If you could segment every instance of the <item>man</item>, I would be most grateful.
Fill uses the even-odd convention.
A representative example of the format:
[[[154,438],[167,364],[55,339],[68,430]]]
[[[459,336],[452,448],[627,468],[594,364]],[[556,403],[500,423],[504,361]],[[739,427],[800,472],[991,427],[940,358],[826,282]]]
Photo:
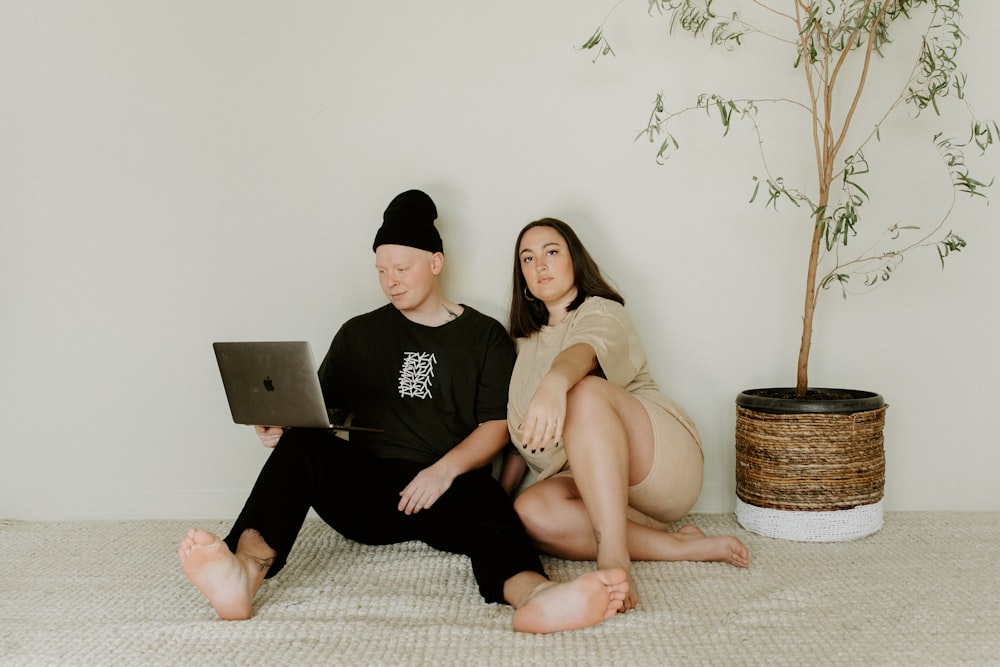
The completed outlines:
[[[514,606],[514,630],[542,633],[592,626],[622,610],[627,584],[625,571],[614,569],[588,573],[570,582],[549,582],[535,550],[502,487],[490,476],[488,464],[507,442],[506,401],[514,347],[500,323],[472,309],[445,299],[438,279],[444,264],[442,240],[433,223],[438,213],[429,195],[412,189],[395,197],[387,208],[373,245],[380,284],[391,304],[347,321],[335,336],[318,372],[328,406],[352,415],[354,425],[383,429],[380,433],[353,431],[349,443],[324,430],[256,426],[263,445],[273,448],[239,517],[225,540],[202,530],[190,530],[177,550],[185,573],[223,619],[249,619],[254,597],[264,578],[276,575],[283,566],[310,507],[338,533],[366,544],[389,544],[418,539],[438,549],[468,555],[481,593],[487,602],[505,602]]]

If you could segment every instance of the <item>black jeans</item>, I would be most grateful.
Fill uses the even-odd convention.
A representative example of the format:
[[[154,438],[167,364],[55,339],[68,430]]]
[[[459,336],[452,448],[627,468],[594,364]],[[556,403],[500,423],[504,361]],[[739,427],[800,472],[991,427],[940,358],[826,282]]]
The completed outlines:
[[[505,492],[485,468],[460,475],[432,507],[408,516],[397,509],[400,492],[424,466],[407,461],[381,459],[323,430],[293,429],[286,431],[264,465],[248,499],[225,542],[234,553],[240,536],[246,529],[255,529],[278,555],[266,576],[271,577],[282,569],[310,507],[335,530],[351,540],[374,545],[420,540],[437,549],[469,556],[481,594],[487,602],[503,602],[503,582],[519,572],[530,571],[545,575],[541,562]]]

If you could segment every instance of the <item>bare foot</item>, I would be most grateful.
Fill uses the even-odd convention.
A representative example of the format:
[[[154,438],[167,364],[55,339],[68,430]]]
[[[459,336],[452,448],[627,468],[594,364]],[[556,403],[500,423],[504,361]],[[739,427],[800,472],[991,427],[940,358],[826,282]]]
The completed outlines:
[[[738,538],[729,535],[708,537],[696,528],[697,533],[682,530],[678,531],[677,535],[682,541],[682,547],[689,556],[684,560],[707,562],[720,562],[743,568],[749,567],[749,554],[747,549]]]
[[[638,593],[633,579],[631,575],[631,571],[627,570],[626,586],[625,595],[622,606],[618,611],[622,613],[630,611],[636,608],[638,604]]]
[[[514,611],[513,626],[515,631],[535,633],[547,633],[585,628],[596,625],[613,616],[622,609],[624,599],[628,589],[628,575],[625,570],[615,568],[587,573],[571,581],[559,583],[547,581],[538,585],[524,603]]]
[[[691,524],[686,524],[678,529],[676,532],[681,533],[698,535],[704,537],[704,532],[699,528]]]
[[[241,536],[236,555],[231,552],[226,544],[215,535],[202,530],[191,529],[179,545],[178,552],[184,573],[212,605],[220,618],[227,620],[245,620],[252,616],[254,597],[275,554],[255,531],[247,531]]]

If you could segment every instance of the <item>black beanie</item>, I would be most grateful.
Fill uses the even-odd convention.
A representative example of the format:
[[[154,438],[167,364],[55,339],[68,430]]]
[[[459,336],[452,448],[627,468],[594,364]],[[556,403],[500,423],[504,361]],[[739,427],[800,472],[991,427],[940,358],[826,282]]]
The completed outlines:
[[[443,252],[442,238],[433,224],[437,216],[436,208],[431,198],[425,193],[419,190],[409,190],[398,195],[390,203],[383,214],[383,223],[378,231],[373,244],[373,251],[381,245],[390,244],[408,246],[432,252]]]

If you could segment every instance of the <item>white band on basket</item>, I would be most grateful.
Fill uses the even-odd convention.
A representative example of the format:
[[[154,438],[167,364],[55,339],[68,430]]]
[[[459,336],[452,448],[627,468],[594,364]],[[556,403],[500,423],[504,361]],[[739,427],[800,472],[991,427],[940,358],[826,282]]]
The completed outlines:
[[[752,532],[769,537],[796,541],[819,542],[848,541],[871,535],[883,527],[883,501],[846,510],[822,511],[798,511],[763,508],[746,503],[737,497],[736,502],[736,517],[742,527]]]

